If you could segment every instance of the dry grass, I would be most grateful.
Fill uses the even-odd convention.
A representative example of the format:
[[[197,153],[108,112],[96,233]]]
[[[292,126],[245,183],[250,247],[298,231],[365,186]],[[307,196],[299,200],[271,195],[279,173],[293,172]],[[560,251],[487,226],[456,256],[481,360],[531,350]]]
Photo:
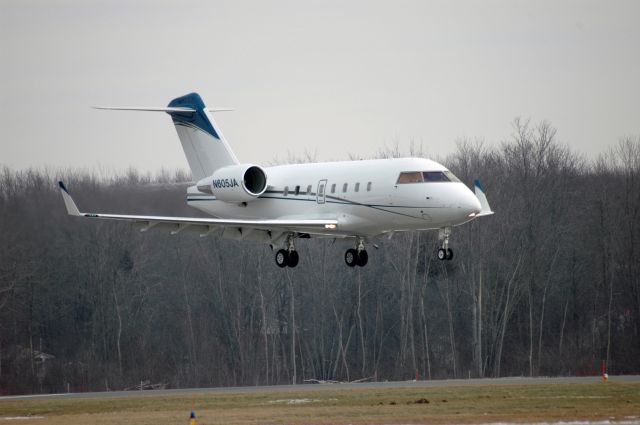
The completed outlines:
[[[158,393],[133,393],[128,397],[111,397],[9,400],[0,400],[0,417],[33,415],[45,418],[15,421],[0,421],[4,423],[37,424],[137,424],[187,424],[192,405],[199,417],[198,424],[363,424],[474,423],[528,421],[527,422],[607,419],[620,420],[640,417],[640,383],[585,384],[511,385],[484,386],[341,389],[270,392],[242,392],[224,393],[208,392],[173,395]],[[309,399],[309,401],[287,404],[292,399]]]

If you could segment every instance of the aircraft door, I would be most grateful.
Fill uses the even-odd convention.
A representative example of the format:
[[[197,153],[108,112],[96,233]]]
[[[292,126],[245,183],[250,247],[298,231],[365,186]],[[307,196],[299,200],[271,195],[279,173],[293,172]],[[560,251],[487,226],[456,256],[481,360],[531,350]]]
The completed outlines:
[[[324,204],[326,199],[326,191],[327,181],[328,180],[324,179],[318,182],[317,193],[317,203],[320,204]]]

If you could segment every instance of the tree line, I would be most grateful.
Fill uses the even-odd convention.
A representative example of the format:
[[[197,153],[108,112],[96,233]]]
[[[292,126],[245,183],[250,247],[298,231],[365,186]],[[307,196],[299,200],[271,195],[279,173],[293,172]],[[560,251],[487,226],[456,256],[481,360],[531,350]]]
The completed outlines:
[[[321,380],[389,380],[521,376],[597,374],[601,360],[606,360],[610,373],[638,373],[640,365],[640,137],[626,137],[592,161],[556,141],[556,131],[548,122],[534,124],[516,119],[510,139],[493,147],[480,142],[460,141],[454,153],[440,160],[466,184],[480,177],[495,214],[454,229],[451,244],[455,251],[454,261],[441,262],[436,259],[437,232],[406,232],[378,238],[366,268],[346,268],[342,256],[352,241],[314,239],[298,241],[301,263],[294,269],[276,267],[269,245],[182,233],[173,236],[160,230],[141,233],[129,224],[78,219],[67,215],[55,182],[63,178],[83,211],[176,215],[197,215],[184,201],[189,175],[180,171],[148,176],[132,170],[122,174],[102,175],[76,170],[0,170],[0,393],[118,390],[147,380],[173,387],[264,385]],[[387,149],[378,156],[401,156],[398,149]]]

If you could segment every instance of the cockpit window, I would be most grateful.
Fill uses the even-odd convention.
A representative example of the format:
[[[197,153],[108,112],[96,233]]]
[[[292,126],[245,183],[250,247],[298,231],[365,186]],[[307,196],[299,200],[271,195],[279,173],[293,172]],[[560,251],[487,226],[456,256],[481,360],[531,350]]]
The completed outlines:
[[[448,177],[446,176],[444,172],[440,171],[434,171],[436,172],[428,171],[427,172],[423,172],[424,180],[426,182],[446,182],[450,181]]]
[[[454,174],[447,170],[444,171],[434,171],[412,172],[401,172],[397,180],[397,184],[416,183],[420,183],[425,182],[429,183],[436,182],[461,182]]]
[[[423,182],[423,177],[421,172],[401,172],[397,181],[398,184],[411,183],[419,183]]]
[[[447,170],[443,172],[448,178],[450,181],[455,182],[460,182],[460,180],[451,172]]]

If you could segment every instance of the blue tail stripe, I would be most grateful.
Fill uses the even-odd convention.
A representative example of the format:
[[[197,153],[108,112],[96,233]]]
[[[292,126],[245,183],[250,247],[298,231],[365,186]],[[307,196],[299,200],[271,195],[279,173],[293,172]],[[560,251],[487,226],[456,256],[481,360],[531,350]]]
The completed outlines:
[[[175,124],[182,123],[187,123],[200,129],[220,140],[220,138],[216,131],[204,112],[205,105],[200,96],[196,93],[191,93],[174,99],[169,103],[168,107],[185,107],[195,109],[196,113],[188,112],[168,112]]]
[[[484,190],[479,180],[477,178],[474,182],[475,186],[479,188],[483,193],[484,191]]]

